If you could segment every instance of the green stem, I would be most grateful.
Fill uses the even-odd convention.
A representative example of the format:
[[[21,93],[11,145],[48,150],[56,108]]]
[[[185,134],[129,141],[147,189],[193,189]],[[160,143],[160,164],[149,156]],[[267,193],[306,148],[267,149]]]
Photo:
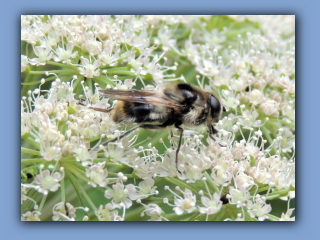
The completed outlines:
[[[186,188],[190,190],[196,194],[200,193],[199,192],[199,190],[190,185],[185,183],[185,182],[175,178],[171,177],[165,177],[165,181],[166,180],[180,187]]]
[[[111,71],[113,72],[109,71],[111,72],[108,71],[108,74],[115,74],[118,75],[116,74],[121,75],[132,76],[136,76],[133,72],[126,70],[120,70],[118,71]]]
[[[47,198],[47,195],[43,195],[40,205],[38,210],[40,213],[44,205]]]
[[[245,221],[260,221],[256,218],[251,218],[251,216],[246,212],[245,211],[245,215],[244,218],[245,216]]]
[[[125,176],[129,178],[136,179],[141,179],[139,177],[135,177],[131,174],[122,174]],[[118,177],[118,172],[116,173],[108,172],[108,177]]]
[[[267,131],[267,129],[263,126],[261,126],[261,128],[263,132],[263,133],[267,139],[270,145],[274,142],[273,141],[270,135]],[[272,146],[271,153],[274,154],[275,154],[275,151],[273,147]]]
[[[267,214],[269,220],[272,221],[278,221],[281,219],[273,215],[269,214]]]
[[[66,70],[51,70],[49,71],[30,71],[29,74],[38,75],[46,75],[46,73],[54,73],[59,74],[61,73],[72,74],[76,73],[74,71]]]
[[[106,77],[100,74],[100,75],[94,78],[95,81],[100,84],[106,84],[104,85],[110,84],[108,85],[114,86],[116,85],[115,82],[114,82],[111,80],[110,80]]]
[[[73,70],[77,72],[77,66],[69,65],[65,64],[52,61],[48,61],[46,62],[48,65],[52,65],[64,68],[68,68]]]
[[[30,159],[21,159],[21,165],[28,165],[26,166],[30,165],[34,165],[42,163],[46,161],[45,159],[41,158],[32,158]]]
[[[64,163],[63,166],[64,167],[66,172],[68,171],[80,178],[84,181],[87,182],[89,182],[89,179],[88,178],[84,176],[84,171],[80,169],[79,168],[74,166],[74,164]]]
[[[149,198],[148,199],[148,200],[152,201],[155,202],[153,201],[158,201],[163,203],[163,199],[165,198],[159,197],[151,197]],[[168,202],[173,201],[174,201],[174,200],[173,196],[172,198],[166,198],[170,201]]]
[[[279,126],[277,125],[275,126],[271,124],[269,123],[271,122],[267,122],[264,126],[266,128],[270,131],[272,136],[277,136],[276,128],[277,129],[279,129]],[[270,127],[267,125],[272,125]]]
[[[263,187],[258,189],[258,193],[265,191],[267,191],[269,188],[269,186],[265,186],[267,187]]]
[[[92,138],[91,138],[87,141],[91,142],[95,141],[101,138],[101,136],[97,136]]]
[[[26,153],[36,155],[41,156],[40,152],[35,150],[30,149],[22,147],[21,148],[21,153]]]
[[[242,35],[248,32],[251,32],[256,30],[255,28],[251,27],[246,27],[248,28],[243,28],[235,30],[229,30],[223,34],[228,38],[230,38],[238,35],[238,34]]]
[[[285,126],[290,126],[291,128],[295,128],[295,124],[289,123],[285,122],[287,121],[281,120],[279,121]]]
[[[21,83],[21,85],[29,86],[39,84],[41,83],[41,80],[38,80],[40,81],[36,81],[27,83]]]
[[[108,68],[104,70],[107,70],[107,73],[118,73],[120,71],[128,71],[127,67],[121,67],[117,68]],[[105,69],[100,69],[103,70]],[[132,73],[131,71],[130,73]]]
[[[213,190],[218,193],[220,192],[219,189],[214,183],[210,175],[206,172],[205,171],[204,175],[206,178],[207,182],[211,189],[215,189]]]
[[[34,85],[39,85],[41,82],[41,80],[36,81],[27,83],[21,83],[21,85],[31,86]],[[52,81],[57,79],[57,77],[56,76],[52,76],[45,79],[46,82]],[[66,76],[70,76],[70,71],[67,71],[66,74],[59,74],[59,77]]]
[[[106,162],[105,165],[106,166],[121,168],[125,168],[129,169],[131,167],[127,167],[129,166],[123,164],[119,164],[108,162]],[[106,160],[105,159],[101,160],[103,159],[95,159],[94,161],[96,162],[96,160],[98,160],[97,162],[102,162]]]
[[[66,202],[65,187],[65,182],[63,178],[60,182],[61,187],[60,185],[61,195],[61,201],[65,203]]]
[[[28,138],[22,138],[25,140],[33,146],[38,150],[40,150],[39,142],[38,144],[34,139],[29,136]]]
[[[291,189],[284,189],[286,190],[273,191],[272,193],[268,194],[269,195],[265,198],[268,200],[270,200],[280,197],[278,196],[283,196],[287,195],[290,190]]]
[[[78,197],[83,206],[84,206],[83,202],[83,198],[87,199],[86,200],[94,211],[97,211],[97,209],[93,202],[92,202],[90,198],[87,194],[86,192],[74,177],[71,173],[72,172],[68,172],[67,175],[68,176],[76,191],[78,195]]]
[[[26,96],[28,91],[29,90],[30,90],[28,87],[24,86],[22,86],[21,91],[21,96]],[[24,84],[30,83],[33,79],[33,76],[29,74],[28,73],[25,79]]]

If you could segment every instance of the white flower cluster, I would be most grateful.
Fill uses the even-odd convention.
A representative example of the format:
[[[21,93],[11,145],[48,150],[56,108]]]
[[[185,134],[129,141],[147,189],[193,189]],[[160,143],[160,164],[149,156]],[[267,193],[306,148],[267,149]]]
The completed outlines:
[[[137,220],[135,212],[139,211],[143,220],[272,220],[294,220],[292,204],[295,188],[295,59],[294,16],[69,16],[21,16],[21,29],[22,52],[21,59],[22,84],[21,119],[22,157],[21,164],[22,184],[21,188],[22,220],[39,220],[50,212],[53,220],[77,220],[76,211],[90,212],[100,221]],[[164,82],[182,80],[199,86],[206,91],[217,92],[226,111],[216,126],[216,142],[207,137],[204,128],[186,128],[179,154],[179,173],[175,164],[178,138],[174,135],[167,138],[168,131],[161,131],[150,136],[147,131],[136,132],[106,146],[104,142],[119,136],[128,129],[112,122],[109,111],[97,111],[93,109],[112,109],[117,102],[99,95],[98,88],[130,89],[137,87],[148,90],[158,89]],[[97,206],[86,191],[91,188],[103,192],[104,205]],[[272,205],[284,200],[289,204],[278,217],[271,214]],[[73,197],[79,199],[82,205],[75,207],[66,200],[66,188],[74,190]],[[62,195],[60,203],[45,202],[49,192]],[[34,191],[41,193],[43,197],[39,208]],[[164,204],[172,207],[171,212],[164,213]],[[175,191],[171,190],[167,183],[175,185]],[[87,215],[82,220],[91,220]],[[39,73],[44,77],[39,81]],[[90,207],[84,206],[85,201]]]

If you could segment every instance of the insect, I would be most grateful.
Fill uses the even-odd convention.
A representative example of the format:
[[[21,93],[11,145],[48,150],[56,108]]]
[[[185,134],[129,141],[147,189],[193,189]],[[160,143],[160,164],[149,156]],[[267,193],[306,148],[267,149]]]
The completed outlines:
[[[111,112],[112,119],[115,123],[127,125],[136,123],[138,125],[118,137],[108,141],[104,145],[121,139],[139,128],[150,129],[162,129],[170,126],[176,128],[180,133],[179,142],[176,151],[176,167],[179,173],[178,164],[178,156],[181,144],[183,133],[182,125],[187,126],[197,126],[203,124],[207,124],[208,133],[211,139],[216,140],[213,135],[218,131],[211,125],[220,119],[221,113],[225,110],[218,97],[214,94],[209,92],[205,92],[196,86],[184,83],[177,83],[175,84],[167,84],[158,90],[105,90],[99,89],[100,94],[105,97],[119,100],[116,104],[115,108],[105,109],[90,107],[95,110],[105,112]]]
[[[35,166],[31,166],[33,167],[28,167],[21,170],[21,182],[25,183],[29,183],[33,181],[34,178],[38,172],[37,167]]]

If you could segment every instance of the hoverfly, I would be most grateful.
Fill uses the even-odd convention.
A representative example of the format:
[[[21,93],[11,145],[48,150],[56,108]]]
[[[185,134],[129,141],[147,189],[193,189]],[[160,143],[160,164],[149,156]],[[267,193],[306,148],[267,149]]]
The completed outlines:
[[[203,124],[207,125],[209,137],[215,141],[214,135],[217,131],[212,124],[219,121],[222,111],[226,111],[222,105],[218,97],[214,94],[209,92],[205,92],[199,88],[189,84],[183,83],[178,83],[174,84],[167,84],[158,90],[117,90],[99,89],[100,94],[105,97],[119,100],[114,108],[106,109],[91,107],[91,109],[103,112],[111,112],[112,119],[115,123],[127,125],[136,123],[138,125],[118,137],[108,141],[104,145],[121,139],[139,128],[150,129],[162,129],[171,126],[175,128],[180,132],[180,136],[178,146],[176,150],[176,167],[179,173],[178,164],[178,157],[184,129],[180,125],[191,126],[197,126]]]

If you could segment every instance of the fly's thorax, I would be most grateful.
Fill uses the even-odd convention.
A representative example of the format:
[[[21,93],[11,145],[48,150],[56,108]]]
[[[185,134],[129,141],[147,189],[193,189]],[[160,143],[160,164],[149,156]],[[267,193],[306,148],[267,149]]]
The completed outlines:
[[[203,106],[202,107],[196,106],[192,106],[189,110],[188,112],[183,115],[183,123],[186,124],[191,125],[195,125],[195,126],[203,124],[207,119],[208,117],[208,108],[207,108]]]

